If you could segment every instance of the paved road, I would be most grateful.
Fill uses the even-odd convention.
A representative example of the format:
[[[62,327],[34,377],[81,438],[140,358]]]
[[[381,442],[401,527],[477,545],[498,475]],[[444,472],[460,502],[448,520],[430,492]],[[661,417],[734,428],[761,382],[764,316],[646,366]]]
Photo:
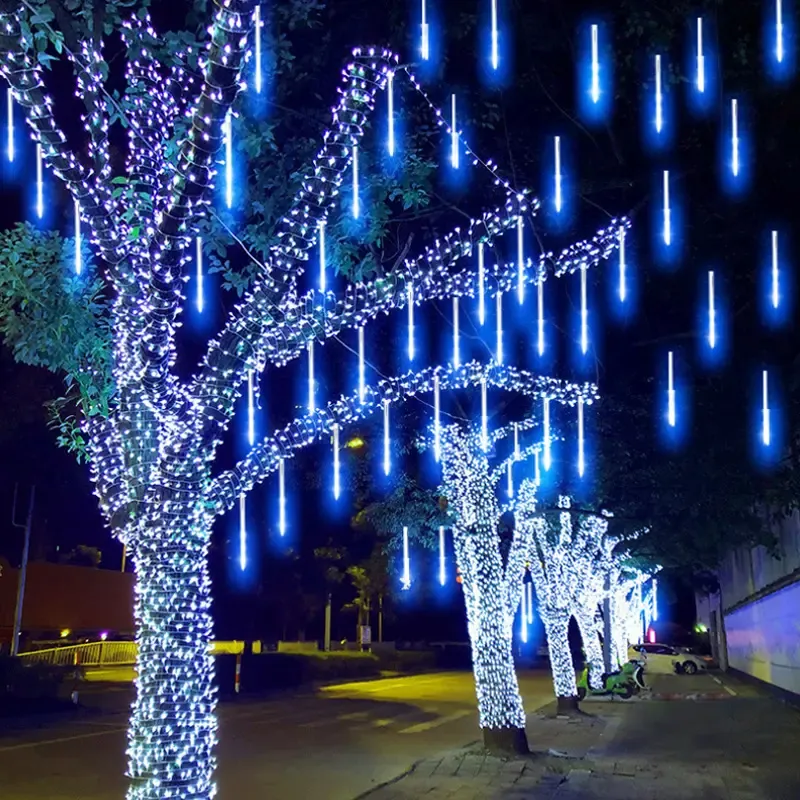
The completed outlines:
[[[466,744],[479,738],[472,676],[467,673],[446,673],[346,684],[325,689],[317,694],[295,695],[261,702],[245,701],[221,706],[218,784],[220,800],[266,797],[276,800],[294,800],[299,797],[349,800],[380,783],[394,778],[414,762],[437,751]],[[0,783],[3,800],[122,800],[125,790],[125,714],[119,710],[130,696],[124,688],[102,696],[104,711],[87,712],[79,719],[46,724],[34,729],[0,732]],[[553,699],[550,674],[543,671],[519,674],[527,710],[532,711]]]

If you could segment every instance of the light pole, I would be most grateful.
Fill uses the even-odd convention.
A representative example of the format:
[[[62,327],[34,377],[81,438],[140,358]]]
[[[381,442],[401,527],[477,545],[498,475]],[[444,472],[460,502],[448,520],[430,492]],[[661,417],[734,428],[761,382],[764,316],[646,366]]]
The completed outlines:
[[[11,656],[17,656],[19,651],[19,641],[21,633],[23,607],[30,545],[30,538],[35,495],[35,486],[32,486],[27,517],[25,523],[17,523],[16,518],[16,511],[18,487],[15,483],[12,511],[12,526],[24,529],[24,540],[22,558],[18,582],[14,622],[11,646]]]

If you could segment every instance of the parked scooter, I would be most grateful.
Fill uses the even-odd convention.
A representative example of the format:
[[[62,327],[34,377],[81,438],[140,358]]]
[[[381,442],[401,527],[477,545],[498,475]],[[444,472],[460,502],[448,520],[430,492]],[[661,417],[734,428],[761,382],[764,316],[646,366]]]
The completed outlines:
[[[629,662],[620,670],[603,674],[603,688],[599,689],[592,688],[589,681],[589,665],[584,669],[577,680],[577,691],[579,700],[583,700],[587,695],[600,696],[610,695],[628,699],[644,687],[641,666],[636,662]]]

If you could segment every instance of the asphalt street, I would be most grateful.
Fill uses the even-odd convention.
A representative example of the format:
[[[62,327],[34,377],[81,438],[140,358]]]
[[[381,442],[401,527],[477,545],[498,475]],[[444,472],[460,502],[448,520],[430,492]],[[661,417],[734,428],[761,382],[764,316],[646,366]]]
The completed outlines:
[[[462,746],[479,738],[473,680],[469,672],[402,677],[332,686],[315,693],[287,695],[263,701],[243,700],[221,706],[217,775],[220,800],[263,797],[285,800],[303,797],[349,800],[381,783],[396,777],[413,763],[437,751]],[[0,730],[0,783],[2,800],[121,800],[125,793],[126,710],[131,689],[120,685],[88,699],[95,708],[73,718],[42,721]],[[552,700],[553,690],[549,671],[519,673],[527,711],[531,712]]]

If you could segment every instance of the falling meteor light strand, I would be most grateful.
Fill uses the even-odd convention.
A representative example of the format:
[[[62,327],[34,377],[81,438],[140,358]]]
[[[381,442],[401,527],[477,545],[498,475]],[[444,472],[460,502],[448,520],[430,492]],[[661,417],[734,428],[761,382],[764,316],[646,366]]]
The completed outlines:
[[[577,412],[578,418],[578,475],[583,478],[585,471],[585,451],[584,428],[584,403],[583,398],[578,398]]]
[[[537,348],[539,356],[543,356],[545,347],[544,330],[544,281],[540,279],[537,285]]]
[[[499,40],[498,17],[498,0],[491,0],[491,62],[493,70],[497,70],[499,66]]]
[[[731,168],[733,176],[738,177],[740,169],[739,135],[738,114],[738,100],[734,97],[731,101],[731,147],[732,151]]]
[[[521,214],[517,219],[517,250],[518,272],[518,299],[520,304],[524,304],[525,274],[524,251],[524,221]]]
[[[203,313],[205,304],[204,291],[203,256],[202,247],[202,238],[198,235],[195,240],[195,253],[196,285],[196,307],[198,312]]]
[[[14,138],[14,123],[13,100],[13,93],[10,87],[7,90],[7,157],[9,162],[13,162],[15,157]]]
[[[580,270],[581,290],[581,350],[584,355],[587,353],[589,341],[588,334],[588,311],[587,288],[587,269],[583,265]]]
[[[777,309],[779,305],[779,261],[778,238],[778,230],[771,231],[771,264],[772,288],[771,295],[773,308]]]
[[[285,486],[285,459],[281,458],[279,461],[279,467],[278,471],[279,479],[279,522],[278,524],[280,536],[284,536],[286,532],[286,509]]]
[[[775,58],[778,63],[782,63],[784,58],[784,32],[782,0],[776,0],[776,4],[775,43]]]
[[[74,265],[76,275],[81,275],[82,271],[81,232],[81,210],[79,200],[74,199],[74,219],[75,241],[75,254]]]
[[[762,441],[765,446],[770,446],[771,440],[771,426],[769,402],[768,389],[768,371],[763,369],[762,378]]]
[[[453,364],[456,368],[460,367],[461,360],[460,357],[460,324],[459,303],[459,299],[457,296],[453,298],[453,355]]]
[[[451,96],[451,166],[455,169],[459,169],[460,159],[459,134],[457,129],[456,116],[456,96],[454,92]]]
[[[43,188],[43,157],[41,144],[37,142],[36,149],[36,212],[39,219],[43,219],[44,211]]]
[[[320,220],[318,229],[319,231],[319,288],[320,292],[325,293],[327,289],[326,270],[326,220]]]
[[[441,587],[446,584],[445,534],[445,528],[442,526],[439,527],[439,580]]]
[[[352,146],[352,191],[353,195],[352,200],[352,211],[354,219],[359,219],[360,215],[359,173],[359,153],[357,144]]]
[[[593,103],[598,104],[600,97],[600,79],[599,74],[600,70],[599,59],[599,26],[596,24],[591,24],[591,80],[590,95]]]
[[[261,94],[263,85],[262,62],[262,47],[261,30],[262,26],[261,17],[261,9],[259,4],[255,9],[254,18],[255,40],[255,87],[256,93]]]
[[[515,422],[513,427],[514,433],[514,460],[519,461],[521,456],[521,453],[519,437],[519,424]]]
[[[338,500],[341,494],[340,471],[340,430],[338,422],[332,425],[333,453],[333,489],[334,499]]]
[[[426,0],[421,0],[421,56],[423,60],[429,60],[430,54],[429,25],[427,21],[427,4]]]
[[[502,293],[498,292],[496,296],[496,360],[498,364],[502,365],[504,360],[503,343],[503,326],[502,303]]]
[[[667,414],[669,427],[675,427],[676,423],[676,407],[674,381],[674,361],[673,352],[669,350],[668,357],[668,409]]]
[[[312,339],[308,346],[308,415],[314,414],[316,409],[315,388],[315,357],[314,342]]]
[[[619,298],[621,302],[625,302],[627,296],[626,253],[625,249],[626,241],[626,232],[625,228],[621,228],[619,234]]]
[[[713,350],[716,346],[717,335],[716,324],[715,288],[714,271],[708,271],[708,345]]]
[[[389,155],[393,157],[395,154],[395,135],[394,112],[394,71],[390,71],[387,75],[388,132],[388,137],[387,146]]]
[[[411,582],[410,567],[409,544],[409,536],[408,527],[403,527],[403,564],[402,587],[405,590],[410,589]]]
[[[414,361],[415,353],[414,317],[414,291],[413,284],[409,283],[407,290],[408,320],[408,357],[410,361]]]
[[[359,402],[363,403],[366,383],[365,380],[365,330],[363,325],[358,330],[358,386]]]
[[[484,242],[478,242],[478,294],[479,306],[478,311],[479,321],[482,326],[485,322],[485,275],[484,252]]]
[[[533,587],[532,581],[528,581],[525,586],[526,590],[528,615],[527,618],[528,624],[532,624],[533,620],[533,607],[532,603],[533,597],[532,591]]]
[[[552,461],[550,430],[550,398],[546,396],[543,400],[543,465],[545,470],[549,471]]]
[[[704,93],[706,85],[705,70],[705,59],[703,43],[703,17],[697,17],[697,45],[696,68],[696,87],[698,92]]]
[[[231,209],[233,205],[233,156],[232,133],[232,111],[229,109],[226,115],[224,123],[225,174],[225,201],[227,209]]]
[[[561,212],[563,206],[562,183],[561,143],[561,136],[554,136],[554,185],[555,209],[557,213]]]
[[[509,498],[513,498],[514,494],[513,471],[513,461],[509,460],[507,463],[507,494]]]
[[[386,398],[383,402],[383,463],[384,473],[387,477],[390,473],[391,467],[390,434],[389,430],[390,426],[390,420],[389,413],[390,401]]]
[[[487,383],[484,378],[481,382],[481,446],[484,452],[488,451],[489,444],[488,437],[488,412]]]
[[[656,132],[660,134],[663,128],[663,106],[662,83],[662,74],[661,55],[656,53],[655,58],[655,126]]]
[[[249,369],[247,379],[247,399],[248,405],[247,410],[248,432],[248,442],[252,447],[255,443],[255,392],[254,371]]]
[[[245,571],[247,564],[247,552],[246,541],[247,537],[246,514],[246,503],[245,494],[241,494],[239,498],[239,550],[240,548],[239,558],[240,570]]]
[[[671,210],[670,205],[670,185],[669,170],[663,170],[663,241],[666,246],[670,246],[672,242]]]
[[[441,425],[440,402],[440,381],[437,374],[434,378],[434,456],[437,463],[441,460]]]

